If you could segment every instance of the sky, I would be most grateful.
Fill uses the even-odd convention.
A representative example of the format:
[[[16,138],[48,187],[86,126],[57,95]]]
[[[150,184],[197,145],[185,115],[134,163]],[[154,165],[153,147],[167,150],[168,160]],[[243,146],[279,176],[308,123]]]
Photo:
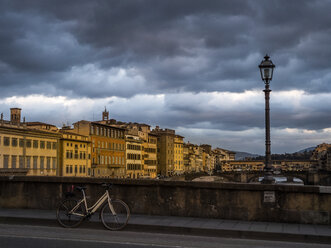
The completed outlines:
[[[325,142],[331,144],[331,1],[297,0],[290,1],[284,0],[271,1],[259,0],[214,0],[203,1],[193,0],[106,0],[102,1],[78,0],[74,1],[56,0],[0,0],[0,110],[6,119],[10,118],[10,108],[19,106],[26,121],[41,121],[61,127],[82,120],[100,120],[105,107],[110,111],[110,118],[121,121],[145,123],[155,127],[175,129],[177,133],[185,137],[185,141],[198,144],[206,143],[230,150],[264,154],[265,148],[264,84],[261,79],[258,67],[266,53],[270,55],[271,59],[276,66],[271,84],[271,153],[293,152]]]

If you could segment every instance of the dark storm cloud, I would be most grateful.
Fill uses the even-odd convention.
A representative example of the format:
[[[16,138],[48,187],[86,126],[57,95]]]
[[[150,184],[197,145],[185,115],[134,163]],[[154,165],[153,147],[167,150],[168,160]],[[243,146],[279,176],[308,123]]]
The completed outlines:
[[[299,0],[295,1],[281,0],[277,1],[253,0],[222,1],[162,0],[106,0],[94,1],[0,0],[0,98],[38,94],[46,96],[65,96],[69,99],[87,98],[96,101],[108,97],[117,97],[111,107],[118,110],[117,117],[130,121],[140,121],[174,128],[179,127],[241,131],[264,127],[264,99],[261,91],[264,86],[259,75],[258,66],[266,52],[270,54],[276,68],[271,86],[272,126],[278,128],[324,129],[330,126],[330,117],[331,69],[331,28],[330,1]],[[258,90],[261,95],[245,96],[225,95],[213,96],[213,92],[244,92]],[[164,106],[149,102],[154,109],[149,109],[148,101],[138,96],[164,96]],[[291,93],[289,97],[277,96],[277,92],[291,90],[304,91],[309,95]],[[105,106],[99,102],[97,106]]]
[[[6,78],[1,82],[2,96],[9,94],[5,85],[24,86],[25,90],[17,94],[32,93],[24,84],[37,85],[46,81],[40,79],[42,73],[49,77],[46,83],[59,89],[59,94],[66,92],[79,96],[88,96],[91,88],[95,88],[92,81],[90,85],[79,85],[79,82],[67,82],[66,72],[70,73],[73,66],[77,67],[89,64],[93,64],[106,71],[112,68],[136,68],[146,80],[145,90],[140,88],[127,95],[115,92],[108,94],[128,97],[138,93],[153,93],[183,91],[191,91],[195,92],[220,90],[239,91],[260,87],[257,82],[258,78],[257,66],[265,52],[270,52],[273,60],[282,73],[275,72],[275,90],[300,88],[312,92],[331,91],[331,86],[327,84],[326,71],[330,66],[331,18],[328,12],[331,7],[331,3],[326,1],[153,1],[1,1],[0,32],[0,74]],[[91,97],[104,97],[104,92],[94,92]],[[24,74],[24,82],[16,76],[18,72]],[[320,79],[318,84],[315,79]]]

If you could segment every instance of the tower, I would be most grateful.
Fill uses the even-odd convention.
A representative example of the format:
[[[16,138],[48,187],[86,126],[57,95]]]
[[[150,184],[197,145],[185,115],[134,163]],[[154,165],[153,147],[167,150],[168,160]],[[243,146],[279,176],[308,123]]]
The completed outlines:
[[[105,109],[102,113],[102,119],[103,121],[108,120],[109,120],[109,110],[108,112],[105,106]]]
[[[11,114],[11,116],[10,121],[15,124],[20,124],[21,120],[21,109],[19,108],[10,108]]]

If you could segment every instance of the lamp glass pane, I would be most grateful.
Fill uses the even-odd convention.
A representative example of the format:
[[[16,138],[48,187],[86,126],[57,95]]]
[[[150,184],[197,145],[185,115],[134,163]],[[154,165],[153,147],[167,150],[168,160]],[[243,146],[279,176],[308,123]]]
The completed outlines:
[[[265,68],[264,71],[264,79],[269,79],[270,77],[270,70],[269,72],[270,69],[269,68]]]

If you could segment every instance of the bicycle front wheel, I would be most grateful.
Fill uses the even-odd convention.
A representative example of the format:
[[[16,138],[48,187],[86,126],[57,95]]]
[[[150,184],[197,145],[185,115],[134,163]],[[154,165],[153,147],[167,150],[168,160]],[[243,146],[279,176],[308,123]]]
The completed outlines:
[[[129,208],[126,203],[120,200],[116,199],[117,200],[111,200],[110,205],[108,203],[104,205],[101,211],[101,219],[103,224],[106,228],[114,231],[115,230],[119,230],[124,228],[127,224],[130,216],[130,212]]]
[[[72,199],[66,199],[60,203],[57,209],[57,213],[56,214],[58,223],[62,226],[67,228],[70,227],[77,227],[83,220],[85,215],[84,214],[84,210],[82,204],[78,205],[77,206],[78,202],[76,200]]]

